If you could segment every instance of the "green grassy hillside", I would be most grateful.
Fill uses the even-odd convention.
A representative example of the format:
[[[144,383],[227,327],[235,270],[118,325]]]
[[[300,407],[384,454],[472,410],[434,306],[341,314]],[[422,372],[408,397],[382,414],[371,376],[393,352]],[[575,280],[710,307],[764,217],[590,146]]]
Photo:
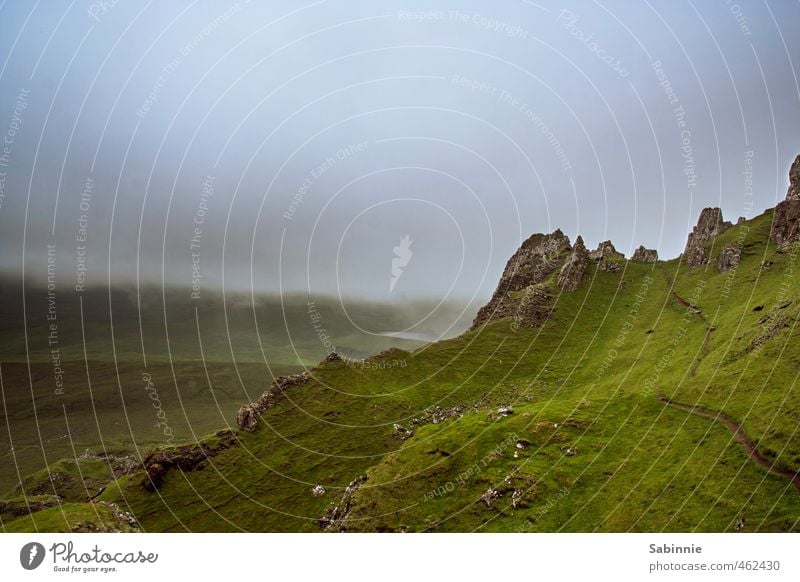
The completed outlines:
[[[24,296],[4,281],[0,313],[0,428],[0,500],[25,476],[63,458],[75,458],[89,448],[96,452],[135,453],[137,449],[166,441],[187,443],[230,423],[241,402],[256,398],[275,376],[297,372],[319,361],[333,348],[356,359],[393,346],[418,347],[424,342],[376,335],[380,331],[402,330],[430,314],[429,319],[414,331],[431,332],[440,320],[457,321],[451,336],[467,327],[457,319],[462,306],[445,303],[436,310],[434,305],[419,303],[402,310],[362,300],[345,300],[347,311],[337,298],[313,297],[319,324],[315,329],[309,312],[307,296],[251,296],[206,294],[202,301],[190,302],[187,291],[144,289],[139,303],[127,290],[90,290],[81,299],[65,291],[56,295],[57,362],[52,358],[46,291],[28,288]],[[60,394],[55,381],[57,364],[63,383]]]
[[[85,461],[53,467],[58,483],[46,474],[33,475],[10,496],[17,505],[0,513],[6,531],[86,529],[95,506],[116,507],[135,516],[137,528],[149,531],[793,531],[800,529],[800,491],[790,480],[757,464],[723,423],[667,405],[658,397],[719,411],[736,421],[757,447],[755,452],[788,472],[800,471],[800,397],[796,386],[800,362],[800,278],[796,265],[800,244],[780,253],[768,241],[771,211],[722,233],[709,249],[709,265],[689,270],[677,260],[646,264],[618,261],[620,271],[604,270],[592,262],[577,292],[560,293],[553,274],[542,284],[554,298],[554,310],[543,327],[518,327],[512,318],[497,320],[450,340],[372,357],[365,362],[320,363],[307,384],[287,389],[275,407],[264,411],[255,432],[237,431],[231,447],[222,433],[203,438],[209,458],[184,469],[171,468],[155,491],[146,490],[144,470],[136,470],[109,481],[90,504],[80,499],[98,492],[98,475],[80,476]],[[60,495],[65,503],[19,516],[19,504],[26,494]],[[724,244],[736,241],[743,246],[739,267],[720,273],[716,258]],[[95,512],[96,529],[123,529],[118,518]],[[143,459],[151,450],[142,446],[133,455]]]

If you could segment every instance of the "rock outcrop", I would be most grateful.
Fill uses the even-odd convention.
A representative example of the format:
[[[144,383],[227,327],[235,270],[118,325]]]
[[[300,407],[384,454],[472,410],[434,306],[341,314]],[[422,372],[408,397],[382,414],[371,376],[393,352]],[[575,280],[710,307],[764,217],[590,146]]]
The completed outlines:
[[[254,431],[258,422],[258,415],[266,410],[275,406],[283,392],[289,388],[302,385],[308,382],[310,375],[306,372],[287,376],[277,377],[266,391],[255,401],[241,407],[237,413],[236,420],[237,426],[241,429],[250,432]]]
[[[351,481],[345,490],[340,502],[328,508],[323,516],[318,522],[321,528],[328,531],[344,532],[346,521],[352,507],[354,497],[360,486],[368,479],[367,475],[360,475]]]
[[[522,299],[514,295],[532,285],[539,284],[558,269],[563,263],[571,248],[569,238],[557,229],[552,234],[535,234],[527,239],[508,261],[499,283],[490,301],[478,313],[473,323],[474,328],[488,321],[508,317],[513,317],[518,311]]]
[[[253,432],[257,426],[258,420],[258,413],[252,402],[250,404],[242,406],[237,412],[236,419],[236,423],[239,428],[248,432]]]
[[[723,272],[735,268],[739,264],[741,256],[741,246],[735,243],[732,243],[725,246],[720,253],[719,262],[719,270]]]
[[[558,285],[563,291],[572,292],[576,290],[579,286],[586,269],[589,256],[584,244],[582,237],[578,236],[572,249],[572,253],[567,261],[562,267],[558,279]]]
[[[791,167],[789,174],[790,183],[785,200],[779,203],[775,208],[774,212],[772,229],[770,237],[772,241],[776,243],[780,249],[785,249],[794,242],[800,240],[800,155],[798,155]]]
[[[142,462],[145,471],[145,476],[141,484],[148,492],[154,492],[159,488],[165,476],[170,470],[175,469],[187,472],[202,468],[202,463],[208,459],[233,446],[236,442],[236,434],[230,430],[216,432],[217,440],[211,443],[201,443],[194,445],[188,445],[152,452]]]
[[[704,208],[701,213],[697,224],[689,235],[683,255],[683,259],[686,264],[691,267],[695,267],[707,263],[708,259],[705,247],[711,241],[722,232],[729,224],[724,223],[721,208]]]
[[[771,235],[772,240],[782,249],[788,248],[791,243],[800,240],[800,199],[791,199],[783,201],[777,205],[774,212],[773,227]]]
[[[601,242],[596,250],[589,252],[589,258],[596,261],[604,259],[617,260],[622,260],[625,258],[623,253],[618,252],[611,241],[607,240],[608,241]]]
[[[600,262],[599,268],[604,271],[617,273],[623,270],[619,263],[615,262],[610,262],[604,260]]]
[[[653,249],[648,249],[641,245],[634,251],[630,261],[641,263],[654,263],[658,261],[658,254],[657,250]]]

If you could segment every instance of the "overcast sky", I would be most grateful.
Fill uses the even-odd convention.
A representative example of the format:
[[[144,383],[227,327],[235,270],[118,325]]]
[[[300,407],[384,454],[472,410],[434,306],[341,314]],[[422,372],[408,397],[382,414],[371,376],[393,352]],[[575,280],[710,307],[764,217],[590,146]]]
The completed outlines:
[[[0,234],[2,268],[39,280],[47,275],[48,245],[53,245],[59,287],[140,280],[207,287],[306,290],[397,300],[413,297],[486,297],[493,291],[506,260],[529,234],[560,228],[573,239],[580,233],[590,248],[609,238],[626,254],[640,244],[656,248],[664,259],[678,255],[701,208],[720,205],[727,219],[758,214],[785,196],[789,163],[800,150],[800,92],[798,85],[800,3],[743,1],[569,2],[370,1],[166,2],[103,1],[43,2],[5,0],[0,7]]]

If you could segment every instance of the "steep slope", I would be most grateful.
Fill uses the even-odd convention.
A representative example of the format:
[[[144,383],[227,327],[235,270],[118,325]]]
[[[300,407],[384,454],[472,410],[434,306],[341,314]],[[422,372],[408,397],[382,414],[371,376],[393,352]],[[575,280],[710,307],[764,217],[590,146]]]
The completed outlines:
[[[772,531],[797,530],[800,517],[800,493],[790,479],[775,473],[794,474],[800,469],[799,400],[796,385],[800,361],[797,347],[800,286],[793,278],[798,244],[789,252],[776,252],[769,242],[772,211],[753,220],[731,228],[715,242],[716,256],[708,239],[709,260],[694,270],[677,260],[658,264],[652,271],[630,263],[622,275],[623,289],[614,291],[606,285],[611,275],[598,268],[584,295],[562,296],[562,304],[547,325],[559,328],[582,325],[551,354],[554,360],[568,361],[572,365],[558,386],[544,392],[522,393],[513,404],[514,415],[496,419],[479,412],[442,427],[427,427],[366,474],[372,488],[361,487],[352,500],[348,519],[339,527],[349,530],[625,531],[630,530]],[[769,472],[753,460],[725,426],[663,405],[659,395],[720,411],[737,420],[760,454],[781,470]],[[741,248],[741,261],[735,269],[719,271],[718,254],[729,243]],[[602,323],[595,328],[597,313],[603,313]],[[601,299],[617,293],[609,303]]]
[[[136,451],[144,465],[118,475],[91,503],[78,503],[74,479],[69,490],[70,513],[82,508],[82,528],[89,508],[101,502],[131,513],[142,530],[159,531],[792,531],[800,529],[800,493],[787,476],[800,470],[800,397],[796,388],[800,366],[800,282],[797,271],[798,241],[784,240],[776,247],[772,210],[749,221],[726,225],[718,211],[705,212],[683,258],[656,262],[651,252],[638,252],[640,263],[602,252],[591,257],[580,240],[573,245],[559,232],[531,237],[509,263],[495,295],[465,335],[408,352],[393,350],[361,362],[331,358],[309,371],[309,378],[268,395],[252,426],[217,433],[192,446]],[[2,514],[6,530],[73,527],[65,512],[61,523],[53,519],[56,506],[21,517]],[[755,461],[729,427],[708,417],[717,410],[741,428],[760,456],[774,462],[779,471],[771,471]],[[39,478],[25,485],[39,494],[58,493],[58,484]],[[691,413],[699,405],[710,415]]]
[[[207,291],[201,300],[191,300],[188,289],[141,289],[141,312],[135,290],[94,288],[77,297],[66,290],[57,299],[57,345],[49,345],[50,325],[46,290],[27,287],[23,296],[19,281],[0,280],[0,396],[4,404],[0,410],[0,499],[24,477],[65,456],[81,455],[85,449],[117,452],[130,449],[133,442],[148,446],[164,441],[186,443],[223,426],[242,401],[262,392],[265,378],[297,372],[313,365],[333,349],[356,359],[393,346],[406,348],[424,345],[422,341],[379,335],[375,332],[406,329],[430,314],[426,321],[412,330],[424,334],[437,330],[436,321],[454,322],[465,305],[455,302],[411,304],[402,309],[355,299],[341,302],[338,297],[287,295],[280,297]],[[466,321],[449,331],[453,335],[469,326]]]

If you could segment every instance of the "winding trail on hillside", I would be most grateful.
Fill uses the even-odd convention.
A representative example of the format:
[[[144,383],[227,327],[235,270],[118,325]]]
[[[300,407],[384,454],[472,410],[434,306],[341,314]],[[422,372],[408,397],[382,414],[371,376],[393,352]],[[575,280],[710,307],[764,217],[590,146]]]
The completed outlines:
[[[776,465],[759,453],[754,442],[747,436],[740,424],[723,413],[699,406],[680,403],[663,396],[658,396],[659,400],[668,406],[682,410],[699,416],[717,421],[724,425],[733,433],[734,439],[742,448],[748,456],[770,472],[788,479],[800,493],[800,471],[796,472],[788,468]]]

